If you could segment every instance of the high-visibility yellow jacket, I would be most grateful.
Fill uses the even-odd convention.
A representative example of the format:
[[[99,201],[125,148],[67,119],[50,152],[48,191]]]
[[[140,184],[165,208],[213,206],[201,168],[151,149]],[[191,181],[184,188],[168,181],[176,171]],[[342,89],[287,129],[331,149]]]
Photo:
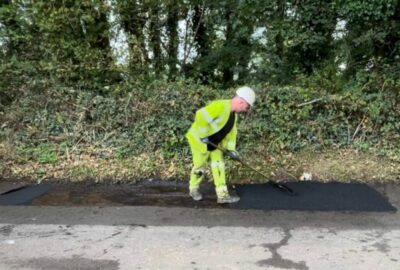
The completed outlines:
[[[196,111],[195,120],[186,135],[189,143],[199,151],[203,153],[207,153],[207,145],[203,143],[200,139],[203,138],[208,137],[216,133],[223,128],[228,121],[230,114],[232,110],[231,104],[231,100],[217,100],[212,102],[206,106]],[[237,121],[237,117],[235,113],[234,125],[231,130],[220,143],[221,146],[229,150],[236,150],[236,145],[237,129],[236,125]]]

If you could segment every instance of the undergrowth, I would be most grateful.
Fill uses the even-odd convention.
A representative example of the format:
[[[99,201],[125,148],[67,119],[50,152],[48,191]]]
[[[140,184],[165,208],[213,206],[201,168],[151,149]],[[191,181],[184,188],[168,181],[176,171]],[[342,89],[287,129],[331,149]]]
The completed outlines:
[[[187,179],[190,171],[191,159],[189,149],[184,135],[191,125],[195,111],[213,99],[232,98],[235,89],[221,90],[187,81],[168,82],[161,80],[146,81],[128,80],[121,83],[108,86],[100,92],[88,91],[60,86],[50,86],[39,91],[28,91],[0,112],[0,173],[3,177],[60,178],[79,180],[88,178],[97,180],[130,181],[151,177]],[[290,86],[274,86],[266,84],[252,85],[257,93],[257,100],[253,109],[248,113],[240,116],[239,123],[238,150],[258,168],[277,180],[297,179],[302,172],[310,170],[318,180],[395,180],[399,178],[400,157],[399,82],[379,79],[371,75],[361,74],[359,79],[351,84],[330,85],[321,73],[311,79],[304,79]],[[228,172],[232,181],[264,181],[259,177],[228,160]]]

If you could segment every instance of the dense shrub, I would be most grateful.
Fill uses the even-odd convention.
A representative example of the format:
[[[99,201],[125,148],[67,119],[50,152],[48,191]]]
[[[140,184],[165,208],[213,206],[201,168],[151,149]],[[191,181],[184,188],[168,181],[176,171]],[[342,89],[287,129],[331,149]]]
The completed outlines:
[[[213,99],[232,97],[235,89],[221,90],[199,85],[189,81],[180,81],[172,83],[155,79],[150,83],[134,81],[108,86],[106,95],[101,95],[88,91],[78,91],[72,88],[56,87],[47,89],[46,93],[28,94],[11,105],[9,113],[2,115],[8,134],[13,134],[15,143],[36,144],[51,142],[63,143],[70,146],[88,144],[99,149],[114,149],[116,155],[122,158],[146,152],[162,151],[166,158],[188,153],[187,145],[184,135],[193,120],[195,111]],[[312,85],[312,82],[303,83],[303,86],[286,86],[254,85],[258,98],[254,107],[249,113],[240,116],[239,127],[239,147],[244,149],[263,144],[267,151],[278,152],[284,149],[294,151],[309,145],[317,149],[334,146],[343,146],[353,144],[367,148],[369,144],[374,144],[382,142],[399,143],[399,109],[398,82],[385,81],[383,86],[373,75],[360,74],[358,81],[348,85],[346,90],[334,92]]]

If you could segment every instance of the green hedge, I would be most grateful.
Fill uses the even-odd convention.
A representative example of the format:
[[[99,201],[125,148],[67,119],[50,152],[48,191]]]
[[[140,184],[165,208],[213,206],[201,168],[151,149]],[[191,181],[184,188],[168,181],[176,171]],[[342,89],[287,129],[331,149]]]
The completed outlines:
[[[4,139],[12,135],[15,144],[34,145],[55,141],[65,146],[80,149],[79,145],[88,144],[97,148],[99,153],[107,157],[106,149],[113,148],[117,157],[124,158],[146,152],[161,150],[166,158],[188,153],[187,143],[184,136],[192,121],[196,110],[213,99],[233,97],[235,89],[221,90],[204,86],[188,81],[169,82],[158,80],[147,82],[139,80],[132,80],[110,86],[101,91],[109,94],[100,95],[93,92],[63,87],[54,87],[26,94],[11,105],[2,117],[5,126],[1,134]],[[307,146],[318,150],[324,147],[353,145],[365,149],[374,144],[399,144],[399,105],[398,82],[388,81],[381,85],[372,81],[345,86],[346,90],[333,92],[316,86],[316,81],[290,86],[253,85],[257,93],[257,99],[254,109],[240,117],[239,128],[239,149],[250,149],[260,146],[271,152],[278,152],[282,150],[295,151]]]

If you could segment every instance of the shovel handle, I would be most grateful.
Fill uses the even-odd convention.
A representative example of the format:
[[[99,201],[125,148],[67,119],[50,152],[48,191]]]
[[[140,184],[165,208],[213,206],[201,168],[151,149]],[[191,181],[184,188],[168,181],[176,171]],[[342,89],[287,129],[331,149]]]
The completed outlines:
[[[240,158],[238,159],[234,158],[230,152],[226,149],[210,141],[209,144],[215,148],[219,149],[221,151],[225,154],[232,158],[234,160],[240,163],[246,167],[257,173],[261,175],[265,178],[269,178],[261,172],[255,169],[246,163]],[[268,180],[269,183],[276,188],[277,188],[293,196],[298,194],[295,192],[289,187],[283,184],[276,183],[276,182],[272,180]]]

